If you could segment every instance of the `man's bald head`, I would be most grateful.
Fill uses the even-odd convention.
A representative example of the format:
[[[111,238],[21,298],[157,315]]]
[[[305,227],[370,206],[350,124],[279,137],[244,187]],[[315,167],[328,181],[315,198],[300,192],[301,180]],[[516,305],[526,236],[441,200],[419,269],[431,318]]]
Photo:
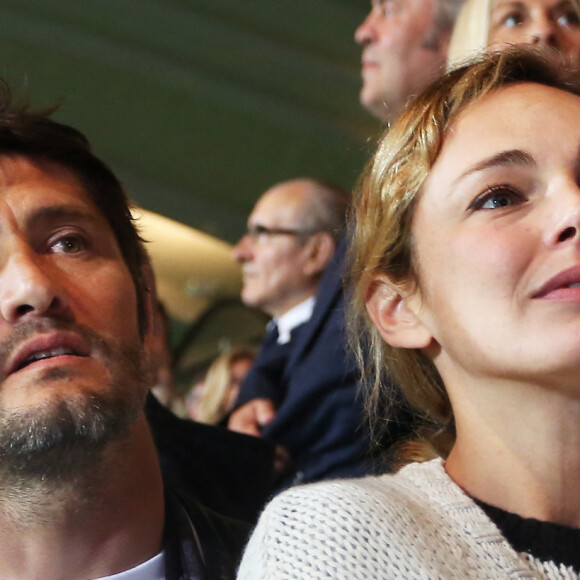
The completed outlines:
[[[344,191],[332,185],[311,179],[296,179],[273,186],[259,198],[248,220],[248,231],[233,250],[233,257],[242,264],[244,285],[242,291],[242,299],[247,305],[259,308],[273,316],[281,315],[316,292],[320,278],[334,251],[336,242],[344,228],[345,218],[350,196]]]

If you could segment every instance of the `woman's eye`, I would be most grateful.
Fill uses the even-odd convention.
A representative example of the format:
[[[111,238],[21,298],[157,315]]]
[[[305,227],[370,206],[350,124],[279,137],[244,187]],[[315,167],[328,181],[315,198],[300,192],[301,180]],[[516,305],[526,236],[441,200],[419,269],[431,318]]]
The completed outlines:
[[[69,235],[58,238],[53,244],[52,242],[51,248],[54,253],[61,253],[66,254],[77,253],[86,248],[86,243],[81,237],[74,235]]]
[[[492,210],[509,206],[514,205],[521,202],[521,196],[519,193],[503,188],[495,188],[478,197],[469,207],[470,210]]]
[[[578,13],[573,9],[571,8],[565,12],[561,14],[557,17],[556,21],[559,26],[576,26],[580,25],[580,17]]]
[[[507,15],[502,19],[501,24],[506,27],[510,28],[518,26],[522,24],[524,20],[522,14],[512,13]]]

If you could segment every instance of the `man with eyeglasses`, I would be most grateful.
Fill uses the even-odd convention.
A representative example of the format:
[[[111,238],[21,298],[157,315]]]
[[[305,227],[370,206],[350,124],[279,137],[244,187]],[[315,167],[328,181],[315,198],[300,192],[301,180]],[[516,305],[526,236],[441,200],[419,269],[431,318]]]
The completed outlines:
[[[242,264],[243,272],[242,300],[249,306],[262,310],[276,319],[283,319],[289,311],[306,302],[312,305],[322,273],[334,253],[336,236],[340,237],[343,228],[348,197],[346,193],[334,194],[335,190],[307,179],[299,179],[275,186],[266,192],[258,201],[248,220],[248,232],[239,242],[233,252],[234,258]],[[297,317],[303,322],[308,319],[309,315]]]
[[[242,386],[237,409],[231,416],[229,428],[244,433],[269,438],[278,445],[277,480],[275,488],[280,489],[299,483],[366,473],[369,467],[367,456],[369,441],[362,433],[362,403],[357,397],[355,367],[346,350],[344,326],[344,303],[340,285],[344,245],[341,241],[350,195],[334,186],[309,179],[296,179],[275,186],[260,197],[248,220],[248,231],[233,250],[233,255],[243,266],[242,300],[249,306],[260,309],[274,317],[254,365]]]

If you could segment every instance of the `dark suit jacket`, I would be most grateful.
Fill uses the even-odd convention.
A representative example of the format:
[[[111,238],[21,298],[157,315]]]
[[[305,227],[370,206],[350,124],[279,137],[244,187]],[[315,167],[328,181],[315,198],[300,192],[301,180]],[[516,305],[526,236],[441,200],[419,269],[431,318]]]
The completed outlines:
[[[325,272],[319,288],[312,317],[301,328],[296,339],[292,341],[290,353],[279,384],[273,386],[254,366],[242,385],[237,407],[255,398],[262,397],[275,401],[277,408],[276,418],[262,430],[262,435],[285,447],[290,453],[294,463],[294,480],[285,483],[305,482],[337,477],[362,475],[370,471],[369,451],[370,441],[366,432],[362,401],[357,390],[357,371],[352,357],[347,353],[345,331],[344,297],[342,282],[346,244],[344,239],[339,245],[331,262]]]

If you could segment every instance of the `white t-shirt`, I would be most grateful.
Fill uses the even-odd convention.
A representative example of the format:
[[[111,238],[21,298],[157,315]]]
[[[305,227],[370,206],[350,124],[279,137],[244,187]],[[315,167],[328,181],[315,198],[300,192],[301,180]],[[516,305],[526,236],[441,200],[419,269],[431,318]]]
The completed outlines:
[[[165,573],[165,555],[163,551],[150,559],[129,570],[105,577],[101,577],[94,580],[166,580]]]

